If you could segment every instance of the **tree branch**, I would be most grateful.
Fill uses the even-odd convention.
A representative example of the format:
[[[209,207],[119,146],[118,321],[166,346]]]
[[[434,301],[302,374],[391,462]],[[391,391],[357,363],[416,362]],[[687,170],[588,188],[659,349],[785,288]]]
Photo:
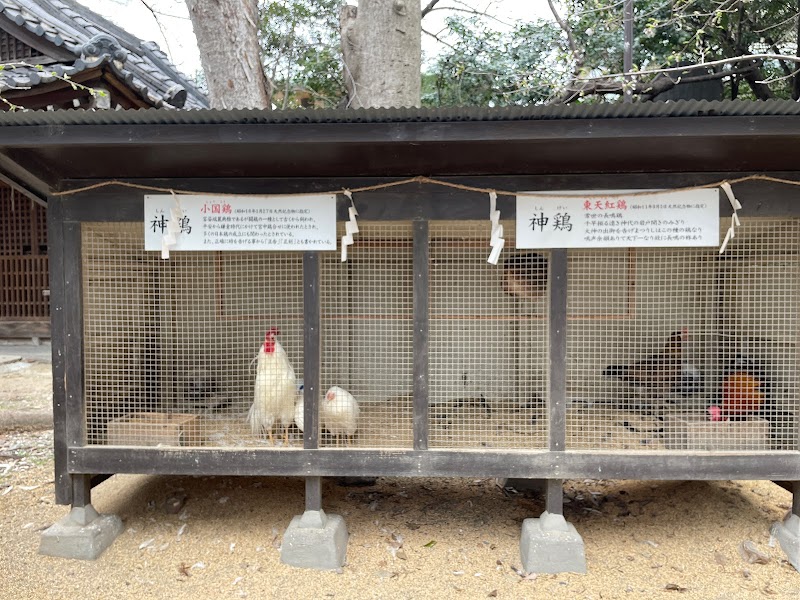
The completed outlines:
[[[748,75],[758,69],[756,64],[716,71],[710,71],[701,75],[682,76],[674,79],[665,73],[658,72],[657,76],[648,81],[635,81],[627,82],[620,79],[618,74],[591,78],[575,79],[565,86],[561,92],[549,103],[569,103],[587,95],[623,94],[627,86],[632,94],[640,96],[644,99],[650,99],[680,84],[715,80],[739,74]],[[703,66],[703,64],[683,66],[669,71],[689,71]]]
[[[793,62],[800,63],[800,57],[791,55],[765,53],[763,54],[751,54],[692,64],[679,67],[662,68],[607,74],[600,77],[579,78],[583,81],[590,81],[594,79],[600,79],[641,75],[688,71],[695,68],[716,66],[743,61],[752,60],[785,60],[789,62]]]
[[[424,18],[435,6],[439,1],[440,0],[430,0],[430,1],[427,6],[424,7],[421,12],[421,18]]]
[[[141,4],[151,13],[158,27],[164,41],[167,52],[171,58],[172,54],[166,32],[155,10],[144,0],[140,0]]]

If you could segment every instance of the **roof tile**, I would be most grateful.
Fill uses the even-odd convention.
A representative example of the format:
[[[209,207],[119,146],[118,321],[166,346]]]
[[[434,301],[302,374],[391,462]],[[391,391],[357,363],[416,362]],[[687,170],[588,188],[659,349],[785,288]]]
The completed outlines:
[[[63,62],[60,66],[75,73],[98,64],[108,64],[110,69],[121,79],[127,82],[137,94],[155,107],[200,108],[209,106],[206,97],[185,75],[181,74],[154,42],[144,42],[96,14],[73,0],[0,0],[0,19],[8,19],[54,45],[65,49],[75,55],[74,63]],[[0,71],[0,91],[45,83],[55,78],[46,74],[34,78],[38,83],[19,84],[21,80],[28,80],[27,76],[36,73],[19,66],[14,77],[11,70]],[[127,58],[123,60],[118,52],[106,49],[93,61],[83,60],[84,46],[100,35],[110,36],[118,47],[127,52]]]

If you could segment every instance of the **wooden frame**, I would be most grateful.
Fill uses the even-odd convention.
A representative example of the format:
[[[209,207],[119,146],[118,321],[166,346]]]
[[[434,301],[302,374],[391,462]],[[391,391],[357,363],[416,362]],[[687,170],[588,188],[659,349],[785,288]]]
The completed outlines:
[[[84,446],[83,366],[80,223],[143,220],[143,193],[128,189],[103,189],[50,200],[49,233],[56,243],[51,246],[53,321],[56,493],[58,503],[73,502],[73,479],[107,473],[238,475],[291,475],[307,477],[307,510],[317,510],[321,505],[320,476],[483,476],[521,479],[612,478],[635,479],[745,479],[800,480],[800,451],[738,453],[566,451],[566,358],[568,262],[566,250],[550,251],[550,387],[549,446],[546,451],[428,450],[429,252],[428,221],[438,219],[486,219],[488,202],[484,194],[412,188],[408,191],[366,192],[354,196],[362,220],[412,220],[413,226],[414,413],[412,450],[366,450],[320,449],[315,421],[321,366],[320,254],[304,253],[304,335],[305,419],[304,448],[295,450],[194,448],[178,449]],[[636,175],[561,177],[560,188],[626,188],[689,185],[697,176]],[[236,181],[214,180],[210,187],[243,193],[293,193],[328,185],[330,189],[351,185],[351,181]],[[800,203],[793,202],[792,190],[775,189],[759,203],[759,215],[800,215]],[[480,179],[473,177],[462,180],[470,184],[511,189],[543,189],[550,178],[518,177]],[[514,218],[513,198],[503,197],[497,202],[504,218]],[[161,181],[160,186],[205,188],[205,182]],[[348,201],[339,198],[338,217],[345,220]],[[720,198],[720,213],[726,216],[731,209],[726,198]]]

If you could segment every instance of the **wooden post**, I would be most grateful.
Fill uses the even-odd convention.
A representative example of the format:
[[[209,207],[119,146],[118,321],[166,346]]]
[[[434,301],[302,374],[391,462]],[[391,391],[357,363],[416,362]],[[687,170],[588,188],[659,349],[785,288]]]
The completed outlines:
[[[429,261],[430,251],[428,222],[424,220],[414,220],[413,225],[413,320],[414,324],[413,337],[413,354],[414,358],[413,371],[414,380],[413,385],[413,441],[415,450],[427,450],[429,442],[429,395],[428,372],[429,330]]]

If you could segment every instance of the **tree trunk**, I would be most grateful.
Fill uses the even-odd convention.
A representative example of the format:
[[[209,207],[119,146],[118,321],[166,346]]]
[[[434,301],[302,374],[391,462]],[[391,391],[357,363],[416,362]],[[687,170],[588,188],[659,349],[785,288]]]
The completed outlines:
[[[796,100],[800,99],[800,76],[798,73],[794,73],[792,80],[792,99]],[[799,18],[796,27],[795,43],[796,45],[796,55],[800,58],[800,20]],[[798,0],[796,4],[797,10],[800,10],[800,0]]]
[[[257,35],[258,21],[257,0],[186,0],[187,5],[200,52],[201,63],[205,74],[212,107],[225,109],[238,108],[267,108],[271,106],[267,80],[263,72]]]
[[[340,21],[345,84],[348,94],[348,107],[419,107],[421,103],[421,12],[419,0],[359,0],[358,7],[344,6],[340,14]]]

